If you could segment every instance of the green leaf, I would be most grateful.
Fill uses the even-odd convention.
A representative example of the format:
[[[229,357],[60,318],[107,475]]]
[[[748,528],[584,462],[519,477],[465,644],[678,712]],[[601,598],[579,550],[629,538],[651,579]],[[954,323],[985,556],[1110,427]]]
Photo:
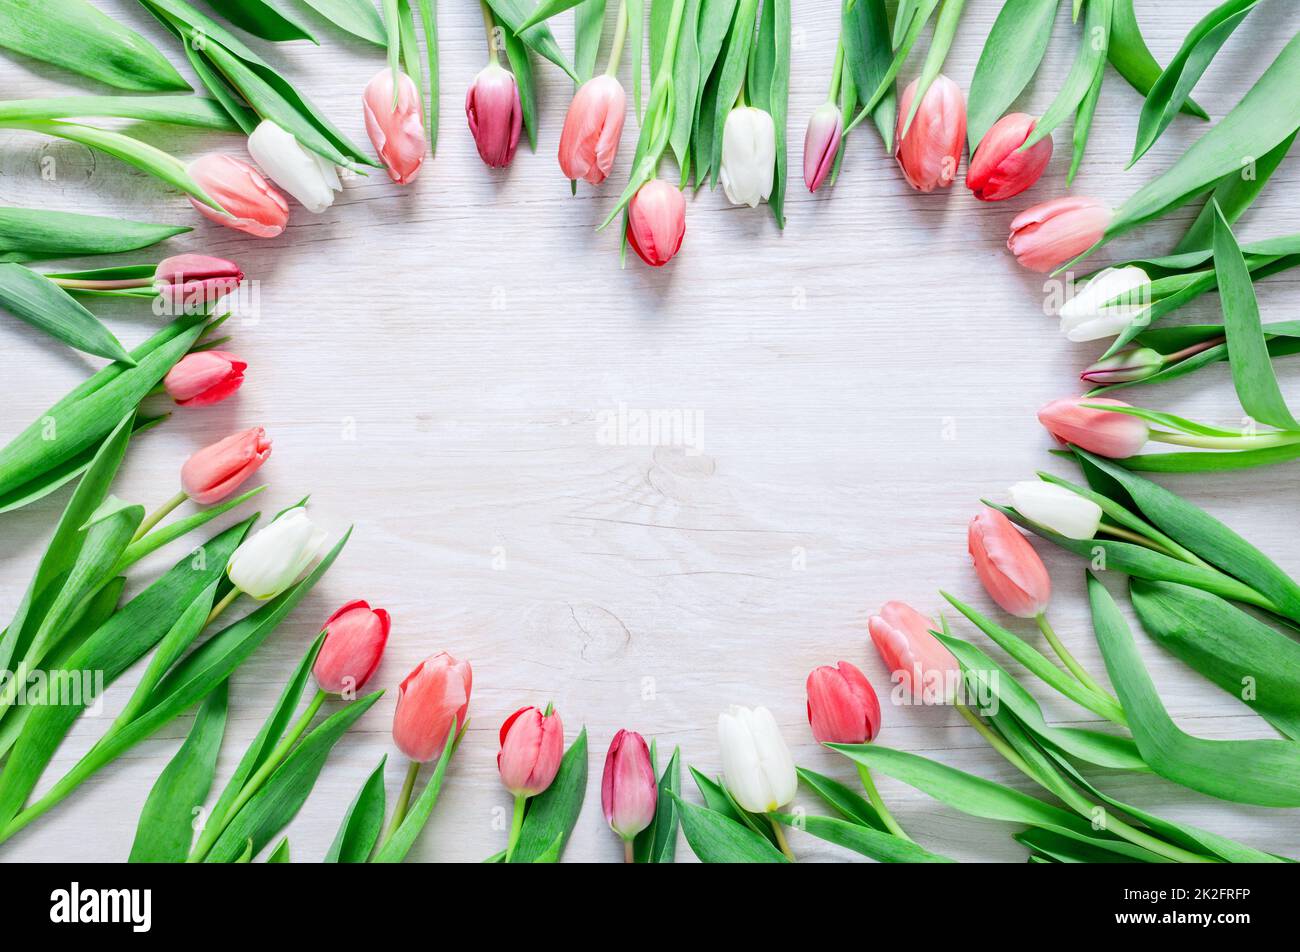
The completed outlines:
[[[865,101],[857,116],[845,129],[845,134],[871,113],[885,96],[892,91],[898,73],[937,5],[940,0],[911,0],[912,15],[906,16],[901,5],[895,21],[894,44],[894,56],[885,74]],[[870,87],[859,87],[860,96]]]
[[[384,46],[386,42],[384,25],[371,0],[302,0],[320,15],[344,31],[378,46]]]
[[[765,818],[751,813],[742,808],[723,784],[705,776],[693,767],[689,767],[690,773],[708,809],[735,821],[768,840],[776,848],[775,833]]]
[[[553,783],[542,793],[529,799],[527,811],[512,860],[515,864],[539,862],[543,856],[558,840],[561,851],[576,824],[586,792],[588,765],[587,733],[584,727],[578,737],[565,753]]]
[[[776,813],[774,818],[788,826],[802,830],[814,836],[881,862],[894,863],[950,863],[954,861],[949,858],[929,851],[915,843],[889,833],[881,832],[866,826],[831,817],[812,815],[795,815]]]
[[[523,124],[531,149],[536,152],[537,140],[537,100],[529,48],[520,37],[507,27],[498,16],[497,22],[504,40],[505,52],[515,78],[520,98]]]
[[[284,42],[296,40],[307,40],[317,42],[304,25],[286,8],[281,8],[265,0],[211,0],[211,5],[228,21],[256,37],[272,42]]]
[[[0,16],[0,46],[61,67],[118,88],[137,91],[189,90],[188,84],[153,46],[140,35],[121,25],[84,0],[6,0],[4,16]]]
[[[626,41],[630,48],[633,98],[635,113],[639,124],[642,120],[642,83],[644,48],[645,13],[643,4],[644,0],[624,0],[627,7],[629,23]]]
[[[228,707],[228,688],[224,683],[211,693],[200,707],[185,741],[160,774],[143,807],[129,859],[133,863],[159,862],[182,863],[188,854],[193,835],[194,821],[210,790],[224,733]]]
[[[323,861],[327,863],[363,863],[367,861],[380,833],[383,823],[385,811],[384,769],[387,757],[386,753],[369,776],[348,808],[333,842]]]
[[[457,725],[453,719],[448,739],[431,775],[420,794],[395,832],[380,848],[372,861],[376,863],[401,863],[422,832],[436,804],[448,765],[463,735],[465,725]],[[382,809],[379,816],[382,822]]]
[[[704,863],[785,863],[789,860],[766,839],[735,820],[721,813],[692,804],[677,795],[672,795],[680,814],[682,830],[693,852]]]
[[[1145,97],[1161,74],[1162,68],[1151,53],[1142,35],[1136,19],[1133,0],[1115,0],[1108,54],[1109,61],[1119,74],[1135,89]],[[1198,105],[1188,98],[1180,111],[1206,121],[1210,116]]]
[[[1092,0],[1088,4],[1078,55],[1057,97],[1039,119],[1020,151],[1027,149],[1051,134],[1054,129],[1077,111],[1094,85],[1099,82],[1107,59],[1107,51],[1111,29],[1114,0]]]
[[[269,864],[287,864],[291,862],[290,855],[290,846],[288,838],[284,836],[265,861]]]
[[[1031,828],[1013,835],[1014,839],[1053,862],[1066,863],[1139,863],[1140,859],[1116,854],[1095,845],[1039,828]]]
[[[864,798],[856,792],[833,778],[815,772],[806,768],[796,767],[798,775],[811,790],[830,807],[835,810],[846,820],[884,832],[887,830],[876,809]]]
[[[903,125],[903,135],[907,134],[918,109],[933,81],[939,74],[955,37],[961,14],[964,8],[965,0],[945,0],[936,21],[927,55],[917,82],[917,87]]]
[[[69,295],[66,291],[43,276],[20,264],[0,264],[0,307],[42,331],[80,351],[133,365],[133,361],[117,339],[98,318]]]
[[[585,0],[540,0],[535,9],[523,21],[520,26],[520,30],[526,30],[540,23],[544,22],[569,9],[584,4]],[[603,0],[600,1],[603,8]],[[582,81],[581,77],[578,81]]]
[[[1234,223],[1256,199],[1289,151],[1297,135],[1294,131],[1252,165],[1252,175],[1243,175],[1240,169],[1227,174],[1216,184],[1210,197],[1175,249],[1175,253],[1211,248],[1214,220],[1214,206],[1216,202],[1229,223]]]
[[[183,226],[162,225],[74,213],[12,207],[0,207],[0,262],[17,262],[116,253],[137,250],[191,230]]]
[[[574,29],[575,40],[574,65],[580,84],[594,77],[606,12],[606,0],[577,0],[576,4]]]
[[[754,54],[750,61],[750,92],[752,105],[765,110],[772,116],[775,130],[776,156],[772,191],[768,201],[778,226],[784,228],[784,201],[787,179],[786,143],[790,60],[790,0],[767,0],[763,4]]]
[[[19,119],[67,119],[97,117],[121,118],[224,131],[238,132],[239,128],[216,100],[193,95],[160,95],[156,96],[72,96],[49,98],[0,101],[0,121]],[[91,218],[74,214],[73,218]]]
[[[531,3],[524,0],[486,0],[496,17],[513,32],[517,34],[530,49],[552,62],[567,74],[575,83],[578,78],[573,66],[564,55],[548,26],[542,23],[526,27],[524,25],[529,16]]]
[[[224,501],[172,522],[147,534],[130,544],[126,549],[119,564],[121,570],[136,562],[160,548],[198,528],[228,511],[232,510],[265,490],[267,485],[263,484]]]
[[[634,839],[634,858],[637,863],[673,863],[675,859],[679,818],[674,796],[681,794],[681,766],[680,747],[674,751],[658,782],[655,817],[650,825]],[[652,763],[656,751],[652,748]]]
[[[418,6],[425,39],[429,93],[426,115],[426,132],[429,142],[431,154],[436,155],[440,109],[440,92],[439,47],[435,0],[418,0]],[[367,4],[369,0],[359,0]]]
[[[845,3],[841,21],[841,36],[844,48],[845,75],[841,79],[842,90],[850,86],[853,95],[842,97],[842,110],[846,127],[851,120],[853,108],[862,92],[876,89],[884,83],[886,87],[872,113],[872,118],[884,142],[886,151],[892,154],[897,108],[897,94],[895,84],[886,80],[893,58],[887,9],[883,0],[853,0]],[[844,150],[843,141],[837,157],[837,167]]]
[[[989,129],[1008,109],[1026,87],[1038,69],[1050,39],[1060,0],[1008,0],[1003,5],[986,40],[970,83],[967,113],[968,146],[972,155]]]
[[[1122,460],[1122,466],[1133,471],[1176,473],[1225,472],[1289,462],[1300,457],[1300,442],[1268,448],[1227,452],[1206,452],[1202,451],[1148,454],[1141,454]]]
[[[686,0],[678,46],[674,60],[673,82],[674,98],[673,126],[670,136],[670,144],[682,173],[684,188],[691,159],[690,141],[695,119],[694,111],[701,83],[698,41],[698,22],[702,0]],[[783,123],[778,126],[779,134],[783,129]],[[783,156],[783,149],[777,155]]]
[[[721,155],[725,123],[737,100],[745,81],[755,32],[755,18],[758,8],[758,0],[738,0],[735,15],[718,70],[719,74],[712,128],[712,140],[710,148],[708,166],[711,177],[711,188],[716,187],[721,164]]]

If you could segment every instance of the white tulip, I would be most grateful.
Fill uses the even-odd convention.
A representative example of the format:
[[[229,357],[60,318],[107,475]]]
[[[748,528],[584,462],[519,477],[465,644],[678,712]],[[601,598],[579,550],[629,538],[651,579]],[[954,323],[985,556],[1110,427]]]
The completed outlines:
[[[335,165],[319,155],[304,148],[294,136],[270,120],[263,120],[248,138],[247,148],[256,163],[267,176],[287,191],[309,211],[318,214],[333,204],[336,192],[342,189]]]
[[[750,812],[765,813],[773,811],[793,800],[797,790],[797,776],[792,756],[770,711],[764,707],[746,708],[732,705],[719,719],[719,739],[724,778],[727,787],[739,805]]]
[[[238,589],[259,600],[271,599],[295,583],[317,556],[326,540],[328,534],[311,522],[304,507],[297,507],[284,514],[239,546],[231,556],[227,569],[230,580]]]
[[[1108,268],[1100,272],[1059,309],[1060,330],[1070,341],[1081,342],[1113,337],[1125,330],[1150,307],[1150,279],[1144,270],[1136,266],[1127,266],[1122,268]],[[1107,302],[1121,297],[1121,303],[1107,306]]]
[[[769,198],[773,187],[776,155],[775,128],[772,116],[764,110],[754,107],[739,107],[730,112],[725,122],[719,175],[726,196],[732,204],[754,206]]]
[[[1061,486],[1043,481],[1035,480],[1015,483],[1009,491],[1015,509],[1029,520],[1070,539],[1083,540],[1093,538],[1098,530],[1102,514],[1101,508],[1095,503]]]

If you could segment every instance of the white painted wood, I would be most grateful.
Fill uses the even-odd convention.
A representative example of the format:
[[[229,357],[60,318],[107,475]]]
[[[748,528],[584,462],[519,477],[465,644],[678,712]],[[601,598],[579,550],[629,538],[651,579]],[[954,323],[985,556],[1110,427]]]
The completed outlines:
[[[1064,471],[1033,416],[1039,404],[1077,390],[1075,376],[1100,348],[1066,344],[1042,311],[1042,279],[1017,267],[1002,247],[1014,213],[1062,190],[1069,150],[1067,126],[1048,174],[1028,195],[984,206],[959,187],[946,194],[912,194],[868,126],[853,135],[839,185],[811,197],[798,181],[803,122],[823,98],[834,50],[837,2],[804,0],[794,10],[789,227],[779,234],[766,210],[728,209],[719,192],[692,199],[683,253],[664,271],[619,264],[615,235],[593,231],[627,176],[636,124],[630,120],[612,183],[571,197],[554,157],[570,84],[541,62],[541,145],[499,173],[480,164],[460,111],[465,86],[484,60],[478,9],[470,2],[442,3],[441,144],[413,187],[396,188],[381,175],[351,182],[337,206],[316,217],[295,206],[288,233],[258,242],[201,221],[183,198],[111,158],[23,133],[0,133],[0,201],[196,225],[167,248],[233,256],[259,285],[260,319],[236,324],[231,348],[251,363],[239,397],[210,410],[184,411],[133,445],[117,493],[153,506],[172,494],[183,457],[237,427],[264,423],[275,440],[266,510],[312,492],[314,517],[337,533],[355,522],[354,540],[316,591],[236,675],[219,782],[223,782],[319,624],[343,600],[362,596],[393,612],[393,638],[375,683],[392,688],[421,657],[445,649],[474,662],[473,721],[435,816],[413,855],[422,860],[479,860],[502,847],[509,802],[495,775],[496,726],[519,705],[555,700],[572,738],[583,723],[591,731],[590,796],[566,858],[615,861],[622,851],[600,817],[599,778],[605,747],[617,727],[638,729],[708,773],[717,772],[715,715],[727,703],[770,705],[801,763],[847,778],[852,772],[813,743],[804,718],[803,680],[812,666],[845,658],[861,665],[885,694],[886,674],[865,636],[865,616],[891,597],[936,611],[941,587],[990,608],[967,563],[964,528],[979,502],[1043,467]],[[125,859],[144,797],[191,722],[186,716],[95,777],[72,799],[4,847],[7,860]],[[387,753],[390,799],[404,769],[389,736],[393,689],[337,748],[290,833],[295,860],[319,860],[364,775]],[[1168,484],[1221,515],[1294,573],[1300,571],[1292,466],[1229,476],[1172,478]],[[1204,125],[1181,117],[1136,169],[1124,173],[1141,99],[1116,75],[1108,75],[1077,191],[1119,203],[1202,133]],[[319,46],[285,44],[266,53],[355,140],[365,143],[359,93],[383,55],[322,25]],[[1218,803],[1151,777],[1109,776],[1102,781],[1115,795],[1263,848],[1300,855],[1297,814]],[[2,439],[11,437],[95,364],[6,320]],[[970,819],[886,777],[881,791],[919,842],[960,859],[1022,860],[1008,826]],[[1300,24],[1290,4],[1265,4],[1247,20],[1204,77],[1196,96],[1216,118],[1229,109]],[[1140,639],[1166,704],[1185,728],[1209,737],[1268,736],[1267,727],[1238,703]],[[953,712],[886,707],[883,742],[1024,786]],[[12,613],[67,491],[0,520],[0,617]],[[607,445],[601,420],[620,409],[679,412],[696,427],[698,454],[681,446]],[[1136,396],[1150,405],[1225,423],[1240,417],[1223,367]],[[1081,565],[1041,546],[1055,577],[1055,625],[1086,665],[1101,670],[1081,595]],[[1297,231],[1295,163],[1281,170],[1242,224],[1246,239]],[[1141,2],[1138,14],[1156,56],[1166,60],[1210,3]],[[140,674],[134,669],[109,691],[103,717],[81,719],[46,774],[45,787],[95,741]],[[965,87],[999,4],[972,0],[946,70]],[[1064,13],[1026,111],[1045,109],[1074,58],[1075,31]],[[5,97],[84,90],[38,64],[2,60]],[[1190,209],[1114,245],[1115,255],[1166,250],[1190,217]],[[186,157],[243,144],[204,133],[149,130],[147,138]],[[141,306],[102,309],[125,342],[141,340],[158,321]],[[1265,319],[1287,316],[1299,279],[1283,274],[1259,287]],[[169,39],[129,0],[103,3],[177,59]],[[1091,725],[1091,717],[1038,689],[1053,719]],[[841,852],[798,834],[793,847],[805,859],[842,859]],[[1187,319],[1217,320],[1211,296],[1182,312]],[[1284,387],[1300,398],[1296,366],[1281,366]],[[567,49],[572,32],[565,16],[556,30]],[[138,580],[170,562],[158,556]]]

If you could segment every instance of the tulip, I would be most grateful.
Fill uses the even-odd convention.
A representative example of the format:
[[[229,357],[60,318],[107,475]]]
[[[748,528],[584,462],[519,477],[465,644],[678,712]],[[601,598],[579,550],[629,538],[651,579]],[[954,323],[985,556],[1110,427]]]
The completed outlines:
[[[832,170],[840,147],[843,133],[843,116],[838,106],[833,102],[828,101],[818,108],[809,120],[804,143],[804,182],[810,192],[816,192]]]
[[[1012,221],[1007,246],[1021,265],[1036,271],[1047,272],[1085,252],[1101,239],[1113,216],[1113,211],[1098,200],[1084,197],[1064,197],[1036,205],[1017,215]]]
[[[1039,178],[1048,164],[1053,153],[1053,142],[1050,134],[1026,150],[1021,150],[1036,125],[1036,119],[1024,113],[1011,113],[998,120],[989,130],[979,144],[968,166],[966,185],[978,199],[985,201],[999,201],[1016,195],[1033,185]]]
[[[201,307],[210,306],[227,294],[237,289],[245,276],[236,263],[225,259],[195,254],[183,254],[163,259],[154,270],[153,285],[161,297],[174,306],[181,305],[187,313],[194,313]]]
[[[369,681],[378,667],[388,638],[391,622],[389,614],[383,609],[372,609],[365,600],[354,600],[342,606],[324,624],[325,639],[318,653],[313,669],[314,677],[321,691],[351,698]]]
[[[769,198],[773,187],[776,152],[774,121],[770,113],[757,107],[744,106],[733,109],[728,115],[724,125],[719,175],[726,196],[733,205],[746,205],[753,207]]]
[[[204,505],[215,503],[228,496],[265,463],[271,452],[271,441],[267,439],[263,427],[254,427],[225,438],[194,453],[181,468],[181,482],[185,495],[197,503]]]
[[[285,200],[255,168],[238,158],[224,154],[207,154],[188,165],[188,173],[225,211],[220,211],[191,197],[190,202],[201,214],[215,222],[256,237],[271,238],[283,233],[288,221],[288,206]]]
[[[236,549],[227,564],[227,574],[237,589],[259,600],[269,600],[294,584],[318,555],[328,535],[310,520],[304,507],[299,506],[292,509],[255,534]]]
[[[846,661],[840,661],[837,667],[821,666],[810,672],[806,683],[808,719],[815,739],[820,743],[861,744],[872,740],[879,731],[881,723],[881,711],[878,699],[870,683],[859,669]]]
[[[719,740],[724,778],[728,789],[742,808],[755,813],[770,813],[793,800],[797,786],[795,766],[789,750],[770,711],[762,706],[752,709],[733,705],[719,717]]]
[[[1166,358],[1158,352],[1150,348],[1141,347],[1124,350],[1094,363],[1081,373],[1080,378],[1087,382],[1100,385],[1108,385],[1140,381],[1157,373],[1165,364]],[[1214,346],[1214,342],[1210,342],[1208,346]]]
[[[685,200],[680,190],[661,179],[654,179],[641,186],[629,203],[627,237],[632,248],[645,263],[654,267],[662,266],[672,259],[680,248],[685,233]]]
[[[237,391],[242,384],[247,364],[230,353],[217,350],[191,352],[177,362],[165,376],[163,382],[166,392],[179,406],[208,406],[222,401]]]
[[[1149,309],[1151,302],[1150,290],[1151,282],[1146,272],[1136,265],[1120,268],[1107,268],[1095,275],[1082,290],[1059,308],[1060,330],[1070,341],[1083,342],[1115,336],[1127,329]]]
[[[469,662],[459,661],[446,652],[441,652],[424,660],[412,670],[400,684],[392,731],[394,741],[403,755],[416,764],[440,759],[451,734],[453,723],[462,729],[465,725],[472,687],[472,670]]]
[[[549,708],[544,712],[533,706],[526,706],[513,713],[502,725],[499,736],[501,747],[497,761],[503,784],[514,796],[525,798],[537,795],[547,789],[553,781],[563,754],[563,726],[559,715]]]
[[[873,643],[896,683],[904,688],[910,701],[931,705],[946,703],[950,687],[955,688],[960,676],[959,665],[948,649],[930,633],[938,628],[932,620],[901,601],[891,601],[882,606],[880,613],[869,618],[868,629]]]
[[[986,507],[968,524],[968,550],[981,583],[996,603],[1008,613],[1021,618],[1035,618],[1042,614],[1051,599],[1051,580],[1046,568],[1034,548],[1007,517],[997,510]]]
[[[480,156],[489,167],[500,168],[508,166],[513,159],[518,143],[522,126],[522,109],[518,87],[514,76],[494,61],[479,72],[467,90],[465,107],[469,126]]]
[[[571,179],[581,179],[593,185],[599,185],[608,177],[615,160],[625,119],[626,95],[622,85],[611,75],[600,75],[589,80],[578,89],[567,112],[559,144],[558,157],[560,167],[565,176]]]
[[[384,68],[374,75],[365,88],[363,95],[364,120],[368,136],[393,182],[404,185],[414,180],[422,164],[427,146],[421,97],[411,77],[401,70],[397,70],[397,97],[394,103],[394,69]]]
[[[248,138],[247,146],[249,152],[268,177],[282,187],[310,212],[318,215],[331,206],[342,187],[335,165],[323,157],[303,147],[294,136],[270,120],[263,120]]]
[[[1078,540],[1092,539],[1100,527],[1102,511],[1097,504],[1060,485],[1039,480],[1013,483],[1009,491],[1014,507],[1024,517],[1066,538]]]
[[[949,187],[955,178],[960,161],[966,130],[966,109],[963,95],[956,83],[941,74],[934,79],[921,101],[910,126],[904,135],[904,127],[920,80],[915,80],[906,87],[899,103],[896,136],[897,141],[895,157],[908,183],[915,189],[929,193],[937,187]]]
[[[632,840],[654,820],[657,803],[657,784],[646,742],[640,734],[620,729],[613,738],[606,757],[602,779],[601,800],[605,819],[612,830],[624,840],[627,858],[631,862]]]
[[[1125,402],[1100,397],[1095,398],[1065,398],[1056,400],[1046,405],[1038,411],[1038,420],[1053,436],[1064,443],[1076,445],[1082,449],[1105,457],[1121,459],[1134,455],[1143,447],[1150,437],[1150,428],[1143,419],[1130,415],[1093,407],[1129,407]]]

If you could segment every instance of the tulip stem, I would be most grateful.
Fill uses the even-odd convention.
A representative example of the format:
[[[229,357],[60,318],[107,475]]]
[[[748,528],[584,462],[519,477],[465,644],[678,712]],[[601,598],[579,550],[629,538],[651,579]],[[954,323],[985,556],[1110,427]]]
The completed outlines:
[[[634,840],[630,839],[626,839],[623,841],[624,845],[624,862],[628,864],[635,863]]]
[[[620,5],[616,21],[616,25],[606,72],[607,76],[616,76],[619,69],[624,45],[628,28],[628,18],[627,2],[624,0]]]
[[[485,0],[480,0],[480,4],[488,46],[490,63],[497,63],[499,59],[497,39],[497,27],[490,8]]]
[[[411,760],[408,765],[407,771],[398,797],[390,823],[379,843],[378,850],[382,850],[387,843],[400,827],[406,816],[416,780],[422,764],[417,761]]]
[[[1032,780],[1039,781],[1035,773],[1018,753],[977,714],[965,704],[956,702],[955,706],[958,711],[981,735],[990,745],[1010,763]]]
[[[876,811],[888,831],[902,839],[912,842],[912,839],[895,819],[886,806],[876,787],[868,767],[860,762],[857,766],[859,775],[869,801]]]
[[[1280,431],[1254,435],[1228,436],[1216,436],[1180,433],[1158,430],[1151,430],[1150,440],[1176,445],[1216,450],[1264,449],[1292,445],[1300,441],[1300,431]]]
[[[162,520],[184,502],[188,498],[186,493],[182,490],[169,499],[156,510],[144,519],[130,541],[134,543],[144,536]]]
[[[782,824],[769,814],[767,817],[774,833],[777,845],[783,855],[791,862],[796,862],[796,858],[791,849],[786,838]]]
[[[527,796],[516,794],[511,828],[509,836],[505,859],[507,863],[511,862],[517,845],[525,814]]]
[[[1044,636],[1060,659],[1080,683],[1094,693],[1114,703],[1119,704],[1117,700],[1097,682],[1093,679],[1073,655],[1060,640],[1047,619],[1045,613],[1039,613],[1035,619]]]
[[[837,101],[839,92],[844,64],[844,51],[842,31],[837,42],[831,82],[828,94],[828,101],[833,103]]]
[[[204,623],[203,627],[205,628],[218,618],[238,597],[243,592],[237,587],[233,587],[212,609]]]

